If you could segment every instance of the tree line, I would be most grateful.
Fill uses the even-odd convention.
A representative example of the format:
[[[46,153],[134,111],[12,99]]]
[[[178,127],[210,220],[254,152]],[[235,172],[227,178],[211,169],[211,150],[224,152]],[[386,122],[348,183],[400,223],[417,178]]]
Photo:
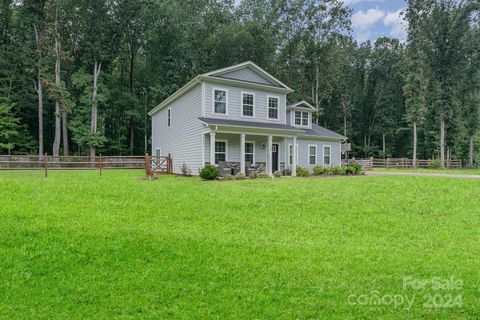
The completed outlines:
[[[243,0],[238,4],[233,0],[4,0],[0,4],[0,153],[35,153],[93,155],[100,153],[113,155],[142,154],[149,151],[150,123],[147,112],[198,74],[241,62],[251,60],[295,89],[289,100],[306,99],[317,108],[314,122],[347,136],[352,144],[352,155],[359,157],[379,157],[456,158],[473,164],[479,147],[480,63],[479,0],[408,0],[403,14],[408,33],[408,41],[385,37],[360,43],[351,34],[351,10],[340,0]]]

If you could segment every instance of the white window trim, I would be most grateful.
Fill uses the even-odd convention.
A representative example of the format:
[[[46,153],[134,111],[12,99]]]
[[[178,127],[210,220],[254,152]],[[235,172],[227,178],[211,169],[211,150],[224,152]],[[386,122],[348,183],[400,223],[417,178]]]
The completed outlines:
[[[245,141],[245,143],[252,143],[253,145],[253,161],[252,165],[255,165],[256,161],[256,157],[255,146],[256,148],[255,141],[253,140],[247,140],[249,141]]]
[[[309,144],[308,147],[308,164],[309,166],[313,166],[317,165],[318,161],[317,160],[318,154],[318,150],[317,145]],[[314,156],[310,153],[311,147],[314,147],[315,149],[315,161],[313,164],[309,162],[311,161],[310,160],[311,156]]]
[[[292,110],[291,113],[291,125],[297,127],[311,128],[311,123],[312,113],[308,111]],[[299,113],[307,112],[308,114],[308,121],[307,125],[302,125],[303,113],[302,115],[300,119],[301,119],[301,124],[299,125],[295,124],[295,113],[297,112],[301,112]]]
[[[241,117],[250,118],[255,118],[256,108],[255,101],[256,103],[256,97],[254,92],[245,91],[241,91],[241,114],[240,112]],[[243,110],[244,110],[244,106],[243,97],[244,94],[248,94],[253,96],[253,114],[252,116],[244,115]]]
[[[172,121],[171,121],[172,119],[172,115],[171,108],[170,106],[167,110],[167,127],[171,127]]]
[[[280,102],[281,100],[279,96],[269,95],[267,95],[266,103],[267,113],[266,115],[268,120],[277,121],[281,120],[280,119]],[[277,99],[278,103],[277,104],[277,118],[270,118],[269,115],[269,99],[272,98]]]
[[[331,166],[332,162],[332,158],[331,153],[332,150],[331,145],[324,145],[323,148],[323,157],[322,162],[324,166]],[[326,148],[329,148],[330,151],[328,155],[330,160],[329,159],[330,163],[329,164],[325,164],[325,157],[326,155],[325,150]]]
[[[221,115],[228,116],[228,111],[229,97],[228,90],[227,88],[217,87],[212,87],[212,114],[217,115]],[[215,92],[216,90],[223,91],[225,91],[226,95],[226,100],[225,113],[219,113],[215,112]]]
[[[229,156],[228,147],[228,140],[226,139],[215,139],[215,142],[225,142],[225,161],[229,161],[228,154]],[[215,150],[215,153],[214,158],[217,153]]]

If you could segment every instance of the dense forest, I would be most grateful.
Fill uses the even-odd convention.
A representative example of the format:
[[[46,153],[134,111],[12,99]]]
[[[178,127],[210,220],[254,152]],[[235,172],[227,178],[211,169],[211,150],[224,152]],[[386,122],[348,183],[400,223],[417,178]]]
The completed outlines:
[[[346,135],[352,144],[352,155],[359,157],[383,156],[462,159],[467,163],[474,162],[480,146],[480,64],[479,0],[407,0],[403,16],[408,33],[407,41],[383,37],[373,42],[358,43],[351,34],[351,10],[340,0],[244,0],[239,3],[229,0],[0,0],[0,153],[77,154],[81,155],[101,153],[110,155],[143,154],[149,150],[150,120],[146,113],[197,74],[248,60],[254,62],[296,90],[288,99],[306,99],[317,108],[316,123]]]

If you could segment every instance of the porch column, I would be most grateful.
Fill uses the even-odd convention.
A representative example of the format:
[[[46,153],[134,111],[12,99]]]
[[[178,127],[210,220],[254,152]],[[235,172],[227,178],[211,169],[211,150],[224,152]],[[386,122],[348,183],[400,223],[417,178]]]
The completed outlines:
[[[215,141],[216,133],[215,131],[211,131],[210,134],[210,164],[213,165],[215,164]]]
[[[296,137],[293,137],[292,149],[292,176],[294,177],[296,176],[297,160],[297,144]]]
[[[240,172],[244,174],[245,174],[246,170],[245,169],[245,140],[246,136],[245,134],[241,134],[240,137]]]
[[[267,173],[270,175],[272,175],[273,162],[272,151],[273,136],[268,136],[267,153],[267,163],[266,165],[267,169]]]

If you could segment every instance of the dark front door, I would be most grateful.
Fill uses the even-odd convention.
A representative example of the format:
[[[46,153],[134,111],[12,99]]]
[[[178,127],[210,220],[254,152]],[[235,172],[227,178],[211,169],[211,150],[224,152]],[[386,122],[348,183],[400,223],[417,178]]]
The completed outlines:
[[[272,147],[272,172],[278,171],[279,167],[278,165],[279,155],[279,148],[278,144],[273,144]]]

